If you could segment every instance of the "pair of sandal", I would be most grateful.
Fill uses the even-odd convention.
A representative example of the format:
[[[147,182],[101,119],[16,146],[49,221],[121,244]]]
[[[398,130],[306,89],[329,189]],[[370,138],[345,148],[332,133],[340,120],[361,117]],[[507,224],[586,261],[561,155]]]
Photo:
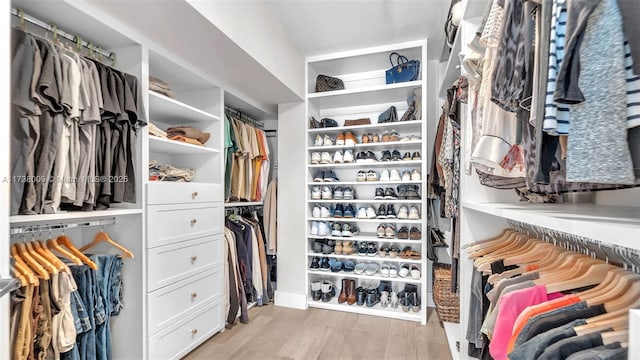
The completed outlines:
[[[381,258],[382,257],[389,257],[393,258],[397,257],[400,252],[400,248],[394,245],[393,246],[383,245],[380,249],[379,253]]]
[[[421,259],[421,255],[419,252],[413,251],[411,247],[407,246],[399,253],[399,257],[405,259],[419,260]]]
[[[413,265],[409,266],[410,265],[403,264],[398,272],[398,276],[404,278],[406,278],[410,276],[412,280],[419,280],[421,276],[421,272],[419,267],[417,265]]]
[[[335,254],[351,255],[355,253],[356,249],[353,245],[354,241],[345,240],[343,241],[337,240],[335,244],[334,249]]]

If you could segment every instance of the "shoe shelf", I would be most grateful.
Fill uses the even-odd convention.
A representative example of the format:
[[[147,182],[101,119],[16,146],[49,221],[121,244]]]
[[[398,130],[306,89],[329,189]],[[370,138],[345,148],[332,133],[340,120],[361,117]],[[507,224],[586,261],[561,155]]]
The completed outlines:
[[[417,240],[393,238],[378,238],[374,233],[369,236],[363,236],[365,235],[348,237],[334,236],[330,236],[310,235],[306,236],[310,239],[323,239],[338,240],[355,241],[359,241],[387,243],[403,243],[421,245],[422,241],[421,239]]]
[[[313,270],[309,269],[308,272],[309,274],[329,276],[338,277],[342,278],[345,277],[357,279],[376,280],[380,281],[385,280],[395,282],[406,283],[421,284],[421,279],[413,279],[409,277],[385,277],[378,275],[355,274],[354,272],[344,272],[346,271],[333,272],[329,270],[324,271],[320,270]]]
[[[166,154],[173,155],[173,154],[180,155],[198,155],[218,153],[221,152],[217,149],[182,142],[153,136],[149,136],[149,151],[152,153]]]
[[[421,312],[412,312],[414,311],[404,312],[398,303],[397,308],[392,308],[390,305],[386,307],[382,307],[380,303],[377,304],[372,307],[368,307],[365,305],[360,306],[356,304],[348,305],[347,303],[339,304],[337,299],[341,289],[336,288],[336,295],[328,302],[316,301],[310,298],[308,300],[308,305],[311,307],[326,309],[330,310],[343,311],[367,315],[372,315],[386,317],[396,319],[420,322],[422,318]]]
[[[353,145],[344,145],[322,146],[316,146],[308,147],[308,151],[317,151],[340,150],[351,150],[367,148],[381,148],[392,149],[419,148],[423,142],[420,140],[415,141],[404,141],[384,142],[362,143],[357,144]]]
[[[372,261],[384,263],[385,262],[392,262],[412,264],[421,264],[421,260],[406,259],[398,257],[393,258],[389,257],[371,256],[361,256],[356,254],[352,255],[329,254],[317,253],[308,253],[308,256],[313,257],[327,257],[340,259],[344,259],[359,260],[358,262]],[[395,279],[394,277],[389,279]]]
[[[201,122],[208,123],[219,120],[218,116],[211,114],[179,101],[168,97],[153,91],[149,91],[149,103],[150,119],[164,123],[172,124],[193,123],[197,123]]]
[[[324,200],[312,199],[308,201],[311,203],[325,203],[332,204],[330,203],[345,204],[387,204],[385,203],[392,204],[421,204],[422,200],[414,200],[392,199],[371,199],[365,200],[361,199],[347,200]]]
[[[369,219],[347,218],[311,218],[311,217],[307,220],[311,221],[328,222],[343,222],[366,223],[390,223],[413,224],[422,224],[424,220],[420,219],[416,220],[402,219],[393,218],[377,219]]]
[[[308,93],[308,97],[309,103],[324,109],[335,108],[341,108],[347,106],[355,106],[394,102],[401,102],[406,101],[407,97],[413,94],[414,89],[422,86],[422,80],[399,83],[368,86],[334,91]]]
[[[404,161],[400,160],[401,161],[381,161],[373,162],[351,163],[339,163],[317,164],[309,164],[308,167],[311,168],[359,168],[378,167],[382,166],[391,167],[401,167],[405,166],[410,167],[418,167],[422,165],[422,160],[408,160]]]
[[[423,183],[419,180],[415,181],[351,181],[329,182],[311,182],[307,185],[314,186],[320,186],[327,185],[331,186],[354,185],[367,185],[378,186],[400,184],[415,184],[419,185]]]
[[[399,132],[409,131],[415,135],[421,131],[422,124],[423,120],[414,120],[410,121],[385,123],[375,123],[371,124],[342,127],[318,128],[308,130],[309,134],[325,133],[335,134],[348,131],[357,132],[361,130],[372,131],[380,129],[381,130],[390,130],[394,129]]]

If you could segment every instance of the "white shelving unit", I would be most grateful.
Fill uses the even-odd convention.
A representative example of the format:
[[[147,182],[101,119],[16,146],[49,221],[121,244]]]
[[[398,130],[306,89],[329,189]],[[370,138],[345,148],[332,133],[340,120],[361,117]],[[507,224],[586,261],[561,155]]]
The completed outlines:
[[[307,237],[307,306],[408,320],[426,323],[427,285],[425,240],[376,238],[376,229],[379,224],[396,224],[396,229],[405,226],[409,228],[416,227],[425,232],[425,220],[392,219],[312,218],[313,206],[332,206],[338,204],[353,204],[359,206],[372,206],[377,210],[379,204],[394,204],[397,212],[400,205],[417,206],[421,215],[426,213],[426,202],[422,200],[374,199],[375,187],[395,187],[400,184],[410,184],[419,186],[421,194],[426,194],[426,135],[427,123],[422,119],[409,121],[377,124],[378,115],[391,106],[396,106],[399,119],[408,107],[406,99],[418,89],[422,92],[422,115],[426,114],[426,49],[426,40],[404,43],[307,58],[307,118],[314,117],[318,120],[325,118],[335,119],[340,126],[332,128],[308,129],[307,143],[308,195],[306,202],[308,208],[306,229]],[[378,304],[370,308],[364,306],[337,304],[337,299],[328,302],[314,301],[309,298],[309,282],[324,279],[335,282],[337,294],[341,291],[340,281],[345,278],[355,279],[359,286],[367,286],[384,281],[390,281],[394,291],[403,291],[405,284],[416,284],[421,301],[420,310],[416,313],[382,307]],[[358,275],[343,272],[315,271],[308,268],[311,260],[315,256],[366,262],[418,265],[422,273],[421,279]],[[333,254],[325,255],[313,253],[311,245],[316,239],[346,240],[358,242],[371,242],[378,245],[393,244],[401,248],[408,246],[424,255],[421,260],[411,260],[396,258]],[[350,163],[310,164],[311,152],[329,152],[332,156],[337,150],[353,149],[354,158],[359,151],[373,151],[379,159],[383,150],[395,150],[421,154],[421,160],[389,161]],[[388,56],[394,50],[412,59],[421,60],[422,74],[417,81],[394,84],[385,84],[385,72],[389,63]],[[401,138],[416,135],[412,140],[359,144],[352,146],[313,146],[315,137],[327,135],[333,136],[350,131],[360,140],[362,135],[368,133],[382,135],[386,132],[396,131]],[[357,171],[371,169],[378,172],[384,169],[411,170],[418,169],[421,174],[421,181],[383,181],[355,182]],[[319,236],[308,235],[313,221],[357,224],[361,232],[358,236],[349,237]],[[310,199],[312,186],[352,186],[358,198],[353,200]],[[314,93],[315,79],[319,73],[341,78],[345,84],[345,90]],[[313,177],[318,169],[333,169],[340,180],[336,182],[314,182]],[[371,124],[352,126],[342,126],[345,119],[370,118]]]

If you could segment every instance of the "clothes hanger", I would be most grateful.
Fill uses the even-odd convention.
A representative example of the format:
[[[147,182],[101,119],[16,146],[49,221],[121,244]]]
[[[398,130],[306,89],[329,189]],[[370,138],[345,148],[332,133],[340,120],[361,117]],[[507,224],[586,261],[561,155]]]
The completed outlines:
[[[39,280],[37,276],[24,262],[20,262],[16,260],[14,265],[16,270],[23,276],[24,276],[29,285],[35,285],[39,284]]]
[[[550,244],[550,251],[547,253],[545,258],[539,262],[533,262],[533,264],[521,263],[527,266],[520,266],[514,269],[508,270],[502,273],[496,274],[492,274],[488,279],[489,284],[495,284],[501,280],[509,278],[527,273],[534,272],[539,272],[548,267],[542,262],[546,260],[549,263],[553,262],[564,250]],[[528,269],[528,265],[536,265],[535,267]]]
[[[14,265],[12,265],[11,268],[11,272],[13,277],[17,279],[22,287],[29,285],[29,281],[25,278],[25,276],[16,269]]]
[[[498,235],[489,239],[481,240],[467,244],[461,246],[461,249],[468,249],[469,252],[475,251],[487,246],[491,246],[495,242],[505,238],[507,235],[515,231],[509,228],[506,228]]]
[[[67,248],[67,249],[84,263],[94,270],[98,269],[97,265],[73,245],[70,238],[63,233],[57,237],[55,241],[59,244]]]
[[[586,271],[583,269],[579,269],[582,273],[577,277],[552,283],[546,285],[546,290],[548,294],[550,293],[566,291],[575,289],[600,283],[606,276],[611,267],[611,265],[604,263],[594,263],[587,267]],[[541,279],[534,281],[537,283]]]
[[[49,279],[49,274],[36,260],[31,257],[26,248],[25,244],[21,243],[16,243],[11,248],[11,253],[16,257],[22,259],[24,265],[29,268],[33,270],[38,277],[47,280]]]
[[[587,296],[585,300],[589,306],[597,304],[604,304],[608,312],[618,310],[614,307],[620,304],[620,299],[624,299],[626,297],[633,300],[635,298],[640,297],[640,290],[635,290],[637,293],[631,292],[634,291],[633,285],[636,283],[640,283],[640,275],[631,273],[629,274],[625,274],[619,277],[618,281],[613,288],[605,293],[599,293],[594,296]],[[623,306],[624,302],[622,302]]]
[[[507,254],[515,249],[519,249],[526,245],[527,245],[528,241],[525,241],[523,237],[521,237],[519,233],[512,233],[507,240],[500,245],[493,248],[489,252],[489,248],[483,249],[488,252],[484,253],[486,254],[481,255],[474,260],[475,267],[481,267],[484,263],[486,269],[486,265],[491,263],[496,260],[504,258],[503,255]]]
[[[79,250],[83,252],[97,245],[102,242],[105,242],[109,244],[124,253],[120,256],[123,258],[134,258],[134,254],[129,250],[120,244],[113,240],[111,238],[105,231],[101,231],[97,233],[92,242],[86,245],[82,246]]]
[[[501,234],[497,237],[492,239],[486,240],[487,242],[482,244],[478,244],[471,247],[468,250],[469,255],[467,256],[471,259],[475,259],[491,253],[500,249],[515,241],[515,237],[518,233],[515,230],[507,229]]]
[[[616,268],[611,269],[601,283],[596,286],[592,288],[576,294],[580,299],[585,300],[599,295],[608,293],[614,289],[616,285],[619,281],[622,276],[630,273],[619,267],[614,267]]]
[[[69,251],[61,247],[56,241],[56,239],[50,238],[46,241],[47,248],[56,252],[60,254],[64,257],[70,260],[75,264],[77,265],[81,265],[82,264],[82,260]]]
[[[620,317],[608,320],[601,321],[577,326],[573,328],[577,336],[585,335],[596,332],[601,332],[607,330],[605,329],[623,330],[628,328],[628,317]]]
[[[45,258],[56,267],[58,271],[66,271],[67,267],[55,254],[53,254],[41,241],[37,240],[32,242],[33,247],[39,254]]]
[[[28,252],[45,270],[51,274],[57,274],[58,272],[58,268],[47,259],[37,252],[33,246],[32,242],[27,242],[25,245]]]
[[[601,334],[603,345],[607,345],[616,342],[623,343],[627,343],[629,339],[629,333],[628,328],[622,330],[606,332]]]
[[[557,248],[553,245],[542,241],[533,242],[533,246],[523,253],[519,254],[514,254],[504,259],[504,266],[530,263],[538,261],[547,258],[552,251]]]

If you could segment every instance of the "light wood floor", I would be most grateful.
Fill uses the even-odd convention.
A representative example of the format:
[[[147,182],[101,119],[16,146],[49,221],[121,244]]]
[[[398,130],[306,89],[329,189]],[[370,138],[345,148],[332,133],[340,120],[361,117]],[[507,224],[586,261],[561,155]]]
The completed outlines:
[[[451,359],[445,333],[433,309],[429,310],[427,326],[423,326],[418,323],[357,314],[319,309],[299,310],[268,305],[250,310],[250,324],[238,324],[213,337],[189,354],[185,359],[189,360],[208,359],[240,359],[244,360],[291,359],[311,360],[316,359],[364,359],[368,360],[387,359],[447,360]]]

